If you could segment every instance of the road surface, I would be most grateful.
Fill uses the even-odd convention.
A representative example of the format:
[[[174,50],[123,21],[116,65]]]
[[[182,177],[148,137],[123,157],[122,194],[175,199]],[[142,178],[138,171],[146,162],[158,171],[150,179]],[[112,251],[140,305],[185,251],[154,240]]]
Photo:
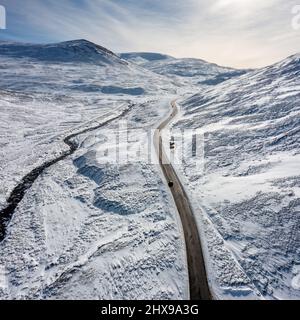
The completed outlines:
[[[188,269],[189,273],[190,295],[190,300],[210,300],[212,299],[208,284],[206,271],[203,254],[202,247],[198,230],[194,215],[186,193],[173,167],[166,156],[163,146],[161,132],[179,112],[175,101],[171,101],[172,112],[168,118],[163,122],[160,125],[156,131],[154,138],[154,142],[157,153],[159,157],[159,162],[166,180],[174,183],[173,187],[170,188],[174,199],[182,222],[186,245]]]

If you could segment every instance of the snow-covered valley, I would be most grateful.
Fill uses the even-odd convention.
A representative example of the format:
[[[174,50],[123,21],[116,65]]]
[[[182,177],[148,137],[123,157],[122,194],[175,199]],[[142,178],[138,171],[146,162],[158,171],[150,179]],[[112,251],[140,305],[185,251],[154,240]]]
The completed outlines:
[[[250,299],[299,298],[299,202],[299,129],[300,65],[298,55],[270,67],[253,71],[235,70],[195,59],[177,59],[159,54],[135,53],[117,55],[84,39],[51,45],[35,45],[0,42],[0,147],[0,210],[5,208],[10,193],[28,172],[68,150],[64,137],[100,125],[113,117],[119,119],[74,137],[78,148],[72,155],[46,169],[28,190],[7,225],[7,235],[0,245],[0,299],[189,299],[188,268],[181,222],[174,201],[159,167],[151,140],[153,132],[170,113],[170,101],[178,97],[180,111],[172,125],[173,129],[197,129],[205,138],[205,169],[202,173],[195,169],[192,157],[175,166],[192,204],[204,246],[208,279],[214,297],[230,299],[243,298]],[[126,125],[128,141],[120,144],[120,126]],[[176,143],[176,152],[186,153]],[[121,116],[128,106],[133,106],[125,115]],[[120,160],[129,151],[129,159]],[[114,151],[118,139],[119,149]]]
[[[121,164],[100,162],[99,149],[111,147],[109,131],[117,131],[119,125],[117,121],[109,126],[76,137],[79,148],[73,155],[47,169],[30,188],[16,210],[7,228],[7,236],[1,244],[1,264],[4,268],[3,276],[7,285],[0,289],[2,299],[108,299],[133,299],[137,298],[168,299],[178,299],[189,298],[184,244],[176,209],[159,173],[159,166],[140,161]],[[58,61],[54,61],[55,53],[42,55],[42,59],[35,57],[41,48],[30,47],[17,52],[20,56],[15,57],[15,46],[7,53],[10,44],[4,44],[5,50],[0,48],[1,72],[1,208],[5,207],[9,194],[23,176],[47,160],[55,158],[67,148],[63,141],[64,137],[117,116],[130,104],[134,104],[133,109],[123,119],[131,129],[144,125],[146,129],[156,125],[169,111],[168,96],[174,94],[176,88],[161,76],[132,65],[105,51],[96,54],[92,62],[80,55],[87,45],[85,41],[58,44],[58,51],[69,54],[69,46],[72,53],[71,60],[59,55]]]

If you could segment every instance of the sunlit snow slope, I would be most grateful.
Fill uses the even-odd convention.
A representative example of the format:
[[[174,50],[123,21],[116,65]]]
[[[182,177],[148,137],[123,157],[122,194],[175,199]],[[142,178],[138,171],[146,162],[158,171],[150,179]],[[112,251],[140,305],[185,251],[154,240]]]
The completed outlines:
[[[204,134],[205,167],[203,172],[195,169],[192,157],[178,168],[190,191],[201,228],[205,229],[203,235],[207,242],[210,271],[210,276],[216,291],[220,296],[239,297],[248,296],[254,292],[268,298],[300,298],[300,236],[300,64],[300,55],[295,55],[281,62],[266,68],[251,72],[241,77],[205,90],[181,102],[182,113],[173,128],[197,128],[200,135]]]

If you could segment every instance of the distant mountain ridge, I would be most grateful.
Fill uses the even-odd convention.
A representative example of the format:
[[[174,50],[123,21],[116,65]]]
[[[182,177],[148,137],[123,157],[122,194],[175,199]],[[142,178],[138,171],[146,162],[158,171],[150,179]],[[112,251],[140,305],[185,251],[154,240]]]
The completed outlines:
[[[178,59],[171,56],[159,53],[147,52],[137,52],[116,54],[110,50],[104,47],[83,39],[50,44],[40,44],[20,43],[0,41],[0,56],[10,58],[35,60],[43,62],[56,63],[83,63],[94,64],[100,66],[135,66],[135,68],[142,68],[159,75],[171,78],[173,80],[177,81],[178,85],[215,85],[227,80],[241,75],[247,72],[247,70],[238,70],[221,66],[198,59],[184,58]]]
[[[125,65],[129,64],[111,51],[101,46],[86,40],[82,39],[80,40],[69,41],[52,44],[31,44],[7,42],[0,42],[0,56],[5,56],[15,58],[28,58],[52,62],[72,62],[93,63],[103,65],[107,65],[116,64]]]
[[[194,84],[215,85],[227,80],[244,74],[250,70],[241,70],[220,66],[214,63],[211,63],[201,59],[191,58],[175,58],[171,56],[157,53],[135,52],[131,53],[121,53],[120,57],[130,62],[135,63],[158,74],[171,77],[177,77],[191,80]]]

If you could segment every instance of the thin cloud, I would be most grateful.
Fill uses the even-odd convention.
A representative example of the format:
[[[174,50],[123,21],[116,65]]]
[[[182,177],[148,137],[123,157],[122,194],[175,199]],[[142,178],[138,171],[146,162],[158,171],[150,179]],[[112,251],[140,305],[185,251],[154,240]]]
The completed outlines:
[[[67,0],[63,1],[55,0],[29,0],[25,1],[17,0],[2,0],[8,11],[8,30],[0,32],[0,36],[5,39],[11,38],[17,40],[39,42],[52,42],[72,39],[85,38],[105,46],[115,51],[153,51],[162,52],[179,57],[197,57],[221,64],[237,67],[257,67],[270,64],[300,50],[300,31],[293,30],[291,24],[292,17],[291,9],[297,2],[290,0],[176,0],[171,1],[151,0]]]

